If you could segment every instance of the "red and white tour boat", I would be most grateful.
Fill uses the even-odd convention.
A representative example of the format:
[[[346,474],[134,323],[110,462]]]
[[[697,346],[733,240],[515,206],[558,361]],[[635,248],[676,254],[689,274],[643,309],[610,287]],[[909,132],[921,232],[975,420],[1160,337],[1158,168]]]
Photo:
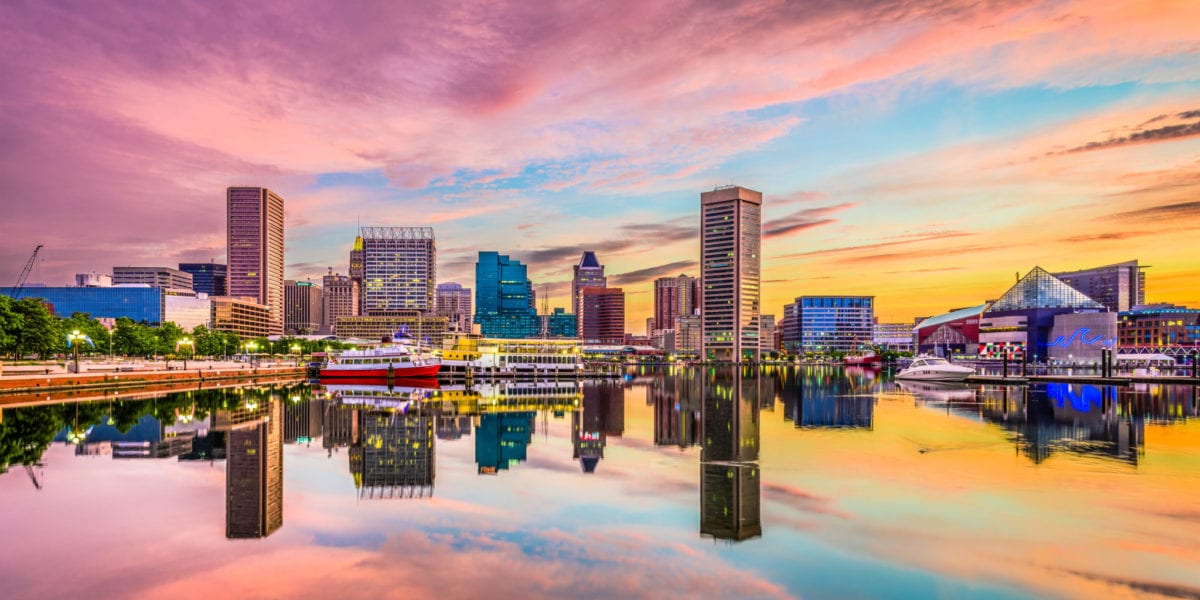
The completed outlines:
[[[442,365],[440,358],[418,347],[399,342],[395,344],[361,350],[350,350],[331,357],[319,372],[321,379],[342,378],[376,379],[393,378],[397,379],[408,378],[436,377]]]

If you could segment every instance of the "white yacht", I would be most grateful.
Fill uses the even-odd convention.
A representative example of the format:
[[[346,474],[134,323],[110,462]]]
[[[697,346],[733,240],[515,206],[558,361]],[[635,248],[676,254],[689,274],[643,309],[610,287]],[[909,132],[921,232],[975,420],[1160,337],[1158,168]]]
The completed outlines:
[[[896,375],[897,379],[932,381],[962,381],[975,373],[974,368],[952,364],[943,358],[935,357],[917,357],[911,364]]]

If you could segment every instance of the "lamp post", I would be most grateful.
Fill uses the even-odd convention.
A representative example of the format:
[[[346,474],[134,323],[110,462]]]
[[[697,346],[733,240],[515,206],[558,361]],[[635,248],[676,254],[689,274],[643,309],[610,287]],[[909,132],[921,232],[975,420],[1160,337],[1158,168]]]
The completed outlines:
[[[79,374],[79,344],[88,338],[88,337],[77,329],[71,332],[67,337],[73,349],[74,365],[74,373]]]
[[[254,368],[254,353],[257,348],[257,344],[251,340],[250,342],[246,342],[245,346],[250,360],[250,366]]]
[[[302,347],[298,344],[293,344],[289,347],[292,353],[296,354],[296,366],[299,367],[302,356]]]
[[[179,351],[180,346],[187,346],[189,349],[189,353],[194,351],[194,341],[187,337],[185,337],[177,341],[176,347],[176,351]],[[186,372],[187,368],[187,360],[188,356],[184,355],[183,364],[183,368]]]

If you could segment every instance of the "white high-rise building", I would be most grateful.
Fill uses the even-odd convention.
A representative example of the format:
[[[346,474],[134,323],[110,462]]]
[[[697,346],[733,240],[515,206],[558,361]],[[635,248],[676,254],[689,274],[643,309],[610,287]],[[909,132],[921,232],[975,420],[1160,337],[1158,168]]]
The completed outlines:
[[[761,215],[762,193],[738,186],[723,186],[701,194],[701,288],[702,356],[713,360],[739,362],[748,356],[757,360],[760,350],[761,254]]]
[[[362,227],[361,232],[363,243],[363,303],[366,314],[370,316],[395,314],[399,311],[419,311],[424,314],[433,313],[436,307],[435,301],[437,256],[433,229],[429,227]]]

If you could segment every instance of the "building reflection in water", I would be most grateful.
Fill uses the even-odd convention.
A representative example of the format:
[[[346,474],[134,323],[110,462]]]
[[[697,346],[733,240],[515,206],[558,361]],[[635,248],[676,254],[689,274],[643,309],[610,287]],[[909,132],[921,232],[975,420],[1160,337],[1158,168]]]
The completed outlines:
[[[1049,383],[1036,389],[1007,387],[986,388],[981,392],[980,417],[1016,434],[1014,441],[1019,451],[1035,463],[1040,463],[1059,452],[1110,458],[1136,465],[1144,453],[1146,416],[1154,418],[1156,410],[1147,411],[1145,400],[1136,389],[1106,386]],[[1158,418],[1168,420],[1172,418],[1168,410],[1157,414]]]
[[[746,371],[732,367],[709,368],[701,377],[703,439],[701,447],[700,508],[700,534],[720,540],[739,541],[760,537],[762,533],[760,513],[760,470],[758,466],[760,434],[759,421],[759,393],[762,383],[758,370]]]
[[[226,536],[230,538],[266,538],[283,525],[283,475],[282,403],[274,394],[247,389],[238,408],[215,411],[213,415],[213,429],[225,432],[226,446]]]
[[[675,445],[684,448],[696,445],[700,442],[701,428],[701,384],[699,379],[695,377],[658,376],[651,380],[647,390],[648,402],[653,406],[654,424],[654,443],[659,446]]]
[[[580,408],[572,413],[572,426],[573,458],[577,459],[584,473],[593,473],[603,457],[608,436],[619,437],[624,433],[624,388],[621,384],[611,381],[585,382],[583,387]]]
[[[791,420],[796,427],[872,429],[876,397],[873,388],[873,378],[868,379],[838,368],[810,367],[797,370],[793,375],[783,377],[781,394],[785,420]]]
[[[475,433],[475,459],[479,474],[496,474],[501,470],[506,470],[516,463],[525,461],[527,457],[527,447],[531,443],[535,428],[536,413],[532,411],[511,412],[482,414],[479,418],[479,423]]]
[[[417,408],[403,412],[392,410],[359,410],[359,430],[361,434],[356,444],[351,445],[349,452],[350,469],[360,498],[432,497],[435,472],[435,448],[434,419],[425,409]]]

